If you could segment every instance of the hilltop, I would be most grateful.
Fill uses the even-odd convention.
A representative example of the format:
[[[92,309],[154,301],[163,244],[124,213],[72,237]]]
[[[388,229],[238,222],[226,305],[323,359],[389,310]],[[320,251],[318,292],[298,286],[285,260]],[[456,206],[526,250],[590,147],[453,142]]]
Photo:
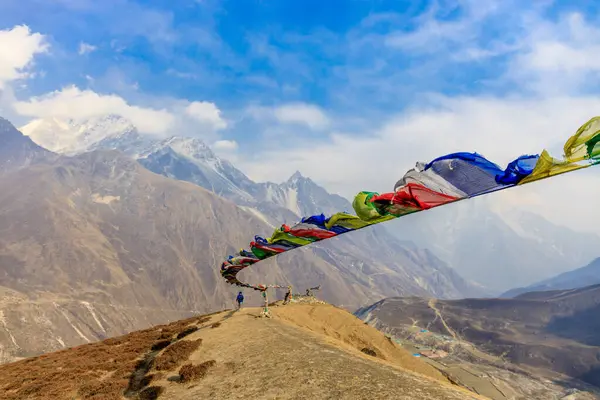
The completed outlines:
[[[238,312],[229,310],[158,326],[126,335],[0,366],[0,389],[8,400],[53,398],[57,399],[113,399],[132,398],[187,399],[276,398],[280,399],[325,398],[347,399],[352,398],[385,399],[389,398],[424,399],[476,399],[480,397],[452,384],[437,370],[396,345],[381,333],[342,309],[326,304],[293,304],[270,308],[272,318],[260,318],[260,308],[244,308]]]

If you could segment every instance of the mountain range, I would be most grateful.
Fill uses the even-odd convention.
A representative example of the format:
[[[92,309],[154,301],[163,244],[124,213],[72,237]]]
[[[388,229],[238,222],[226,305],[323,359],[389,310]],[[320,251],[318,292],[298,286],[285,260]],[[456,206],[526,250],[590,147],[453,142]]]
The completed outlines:
[[[291,204],[289,193],[297,193],[296,206],[303,212],[309,211],[307,201],[328,193],[310,180],[297,174],[281,186],[259,185],[273,201],[253,209],[258,200],[245,200],[245,207],[192,183],[154,173],[121,151],[99,149],[70,156],[54,154],[35,144],[6,121],[2,119],[0,130],[11,147],[5,146],[3,164],[12,166],[0,178],[0,286],[0,361],[7,361],[100,339],[203,312],[231,307],[238,288],[230,286],[220,277],[219,266],[224,257],[248,243],[255,234],[270,235],[276,213],[297,219],[294,212],[278,204]],[[298,290],[321,284],[323,289],[319,296],[339,306],[352,309],[388,296],[414,295],[456,298],[479,291],[428,251],[404,245],[381,229],[352,233],[263,262],[243,273],[249,282],[292,284]],[[248,304],[261,302],[257,293],[248,292]],[[153,149],[144,155],[146,162],[162,151]]]
[[[486,198],[477,198],[426,212],[414,214],[370,229],[395,246],[426,249],[461,275],[479,286],[480,292],[464,295],[499,294],[515,287],[525,286],[584,265],[600,255],[596,245],[600,239],[597,235],[577,232],[551,223],[539,215],[525,212],[513,207],[502,207]],[[135,158],[149,170],[165,176],[194,183],[234,202],[275,227],[283,223],[293,223],[301,217],[320,213],[331,214],[341,211],[353,212],[350,202],[343,197],[330,193],[298,172],[284,183],[254,182],[230,162],[219,157],[204,143],[198,139],[187,137],[172,137],[161,140],[141,135],[131,123],[121,117],[108,115],[81,122],[64,121],[53,118],[33,121],[20,129],[37,143],[50,150],[70,154],[77,154],[96,149],[116,149]],[[362,231],[352,235],[360,247]]]
[[[509,298],[518,296],[524,293],[531,292],[544,291],[565,290],[582,288],[591,285],[600,284],[600,258],[596,258],[593,262],[585,266],[542,281],[524,288],[515,288],[504,293],[501,297],[505,297]]]
[[[68,147],[77,148],[82,152],[100,148],[120,151],[131,156],[147,169],[163,176],[193,183],[233,202],[273,228],[278,227],[283,223],[293,224],[304,216],[322,213],[331,214],[341,211],[353,211],[351,204],[343,197],[329,193],[310,179],[297,172],[285,182],[278,184],[270,182],[258,183],[253,181],[228,161],[220,158],[203,142],[197,138],[173,137],[153,141],[149,138],[138,140],[141,136],[126,120],[117,116],[107,116],[81,123],[65,122],[61,124],[77,127],[79,133],[82,125],[93,132],[98,132],[97,124],[107,133],[104,137],[94,134],[96,142],[80,139],[92,136],[81,133],[74,135]],[[375,227],[371,230],[355,232],[315,246],[310,251],[318,252],[319,257],[335,264],[351,266],[351,270],[372,273],[367,266],[372,262],[381,262],[387,269],[398,270],[405,278],[411,281],[409,285],[444,298],[481,295],[485,292],[477,285],[465,281],[441,260],[426,250],[401,243],[383,227]],[[49,123],[32,122],[21,129],[42,145],[52,144],[56,134],[52,131],[57,119],[51,118]],[[371,287],[375,279],[388,290],[397,291],[408,284],[404,283],[395,289],[382,277],[364,279],[352,272],[353,278]],[[411,265],[410,271],[417,271],[423,266],[427,267],[416,276],[405,271],[405,265]],[[352,300],[341,300],[341,296],[336,296],[335,304],[353,304]],[[254,238],[251,234],[240,246],[247,245]],[[131,146],[132,142],[145,143],[137,149]],[[256,233],[266,236],[272,234],[271,230]],[[343,255],[339,253],[340,246],[347,246]],[[287,254],[278,258],[285,260],[293,255]],[[313,287],[317,282],[307,282],[302,283]],[[107,128],[111,123],[115,126]]]

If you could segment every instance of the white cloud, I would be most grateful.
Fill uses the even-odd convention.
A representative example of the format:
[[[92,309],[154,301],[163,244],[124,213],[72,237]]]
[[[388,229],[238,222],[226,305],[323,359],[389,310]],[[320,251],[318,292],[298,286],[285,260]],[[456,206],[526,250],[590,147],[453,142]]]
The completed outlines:
[[[315,105],[299,102],[285,104],[275,107],[253,106],[247,108],[246,113],[258,121],[269,123],[273,123],[303,125],[314,130],[324,129],[328,127],[330,123],[330,119],[322,109]]]
[[[505,44],[498,43],[491,47],[484,49],[480,48],[478,42],[481,38],[481,31],[488,19],[498,16],[511,7],[492,0],[480,0],[476,1],[464,0],[456,0],[452,7],[441,7],[436,1],[422,14],[415,18],[416,26],[414,30],[408,31],[404,29],[392,32],[384,36],[384,45],[412,53],[428,54],[437,53],[451,53],[451,57],[456,60],[463,61],[477,60],[497,55],[509,50]],[[452,12],[459,8],[461,16],[455,19],[447,19],[447,14]]]
[[[194,101],[185,108],[185,113],[192,118],[203,123],[206,123],[210,125],[216,130],[224,129],[227,127],[227,123],[221,116],[221,112],[217,106],[213,103],[204,101]]]
[[[508,72],[508,76],[525,83],[539,92],[552,93],[576,92],[582,87],[589,86],[590,80],[596,80],[600,72],[600,31],[593,23],[588,21],[579,13],[569,13],[559,18],[557,22],[549,22],[544,20],[534,19],[528,21],[529,30],[523,40],[519,54],[512,60]]]
[[[78,52],[79,55],[83,55],[95,51],[97,48],[98,47],[84,42],[80,42]]]
[[[274,108],[274,114],[276,119],[283,123],[288,123],[303,124],[313,129],[321,129],[327,127],[329,123],[329,119],[321,109],[314,105],[303,103],[292,103]]]
[[[525,59],[531,69],[542,71],[568,71],[579,72],[596,71],[600,70],[600,45],[591,45],[582,49],[573,48],[563,43],[557,42],[547,42],[545,43],[538,43],[531,53],[529,53]]]
[[[48,117],[71,118],[77,120],[81,120],[96,116],[111,114],[120,115],[129,120],[142,132],[153,134],[163,134],[169,131],[176,119],[172,113],[164,109],[159,110],[131,105],[121,97],[116,95],[105,95],[96,93],[90,90],[81,90],[75,86],[71,86],[37,97],[33,97],[26,101],[18,101],[13,105],[16,112],[23,116],[39,118]]]
[[[212,146],[214,150],[218,152],[221,151],[233,151],[237,149],[238,147],[238,143],[234,140],[218,140]]]
[[[20,25],[7,30],[0,30],[0,89],[4,89],[8,82],[20,79],[26,78],[31,75],[28,71],[32,65],[34,57],[38,54],[47,52],[49,47],[44,36],[38,33],[32,33],[27,25]]]

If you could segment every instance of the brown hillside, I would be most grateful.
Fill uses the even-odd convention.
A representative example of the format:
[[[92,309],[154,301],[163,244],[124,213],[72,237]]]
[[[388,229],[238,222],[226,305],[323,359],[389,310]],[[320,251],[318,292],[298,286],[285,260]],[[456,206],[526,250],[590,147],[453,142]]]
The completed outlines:
[[[24,136],[8,121],[0,117],[0,176],[38,162],[47,161],[56,158],[54,154],[44,149],[36,144],[28,137]]]
[[[5,399],[110,399],[133,398],[185,399],[276,398],[280,399],[325,398],[347,399],[356,398],[386,399],[391,398],[422,399],[475,399],[480,397],[450,383],[435,369],[390,342],[378,331],[362,323],[350,314],[333,306],[308,304],[271,307],[273,318],[259,318],[260,309],[251,308],[192,318],[107,340],[0,366],[0,392]]]

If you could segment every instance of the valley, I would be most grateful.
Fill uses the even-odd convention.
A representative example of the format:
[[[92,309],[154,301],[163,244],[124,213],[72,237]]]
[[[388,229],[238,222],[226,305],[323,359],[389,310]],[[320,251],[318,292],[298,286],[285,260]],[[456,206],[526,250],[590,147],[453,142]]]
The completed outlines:
[[[357,311],[356,315],[368,323],[389,334],[402,338],[417,336],[422,345],[430,341],[429,345],[446,351],[462,353],[466,360],[481,360],[498,367],[511,363],[532,374],[567,381],[571,379],[600,387],[600,377],[597,373],[599,365],[600,349],[596,333],[599,328],[596,316],[600,305],[600,285],[573,290],[526,293],[513,299],[484,299],[436,300],[412,297],[386,299]],[[448,338],[440,341],[438,335]]]

